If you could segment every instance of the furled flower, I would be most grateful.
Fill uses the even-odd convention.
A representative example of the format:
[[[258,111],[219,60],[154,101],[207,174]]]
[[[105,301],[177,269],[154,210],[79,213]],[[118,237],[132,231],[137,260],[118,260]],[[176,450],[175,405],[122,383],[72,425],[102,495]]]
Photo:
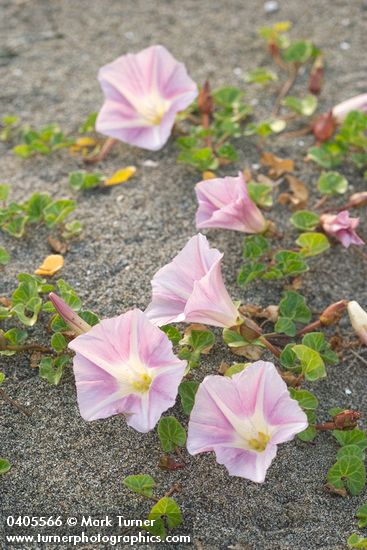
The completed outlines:
[[[329,235],[340,241],[344,247],[348,248],[351,244],[358,245],[362,245],[366,243],[358,236],[355,230],[359,224],[359,218],[350,218],[348,210],[344,210],[335,215],[327,214],[321,215],[320,220],[323,230]]]
[[[53,292],[49,293],[49,297],[51,301],[58,313],[63,319],[69,327],[75,334],[80,335],[87,332],[91,329],[91,325],[84,321],[68,304],[56,294]]]
[[[98,78],[105,96],[105,102],[97,118],[96,129],[103,134],[130,144],[149,150],[157,150],[163,147],[170,135],[177,112],[184,110],[197,97],[197,87],[193,80],[188,76],[185,66],[177,61],[163,46],[157,45],[145,49],[136,54],[127,54],[106,65],[100,69]]]
[[[178,359],[172,352],[172,345],[168,338],[158,327],[154,326],[140,310],[135,309],[117,317],[104,320],[92,327],[90,331],[69,343],[69,347],[76,352],[73,364],[80,412],[84,420],[93,420],[121,413],[126,415],[127,423],[138,431],[145,432],[153,429],[163,412],[174,405],[180,383],[187,363]]]
[[[193,322],[222,327],[232,327],[240,322],[240,315],[237,308],[231,299],[224,285],[221,270],[221,260],[223,256],[218,250],[210,247],[206,237],[199,233],[190,239],[181,252],[168,264],[159,270],[155,275],[151,283],[153,292],[152,301],[147,308],[146,312],[150,320],[158,326],[173,322]]]
[[[247,233],[261,233],[267,228],[267,223],[261,212],[255,204],[250,198],[248,194],[247,185],[241,172],[237,177],[229,177],[205,180],[198,183],[195,189],[199,205],[196,216],[196,225],[198,229],[207,228],[217,228],[230,229],[240,231]]]
[[[362,342],[367,346],[367,312],[355,301],[350,301],[348,304],[348,312],[351,324],[353,328],[359,337]]]
[[[189,423],[187,445],[189,453],[194,455],[203,452],[214,451],[218,464],[224,464],[230,474],[246,478],[259,483],[264,481],[267,470],[276,454],[278,444],[291,440],[298,433],[307,428],[307,418],[297,402],[290,397],[287,387],[272,363],[261,361],[257,361],[231,377],[207,376],[198,388]]]
[[[342,123],[348,114],[352,111],[358,111],[367,112],[367,92],[353,97],[345,101],[344,101],[333,107],[332,112],[333,116],[337,121],[338,123]]]

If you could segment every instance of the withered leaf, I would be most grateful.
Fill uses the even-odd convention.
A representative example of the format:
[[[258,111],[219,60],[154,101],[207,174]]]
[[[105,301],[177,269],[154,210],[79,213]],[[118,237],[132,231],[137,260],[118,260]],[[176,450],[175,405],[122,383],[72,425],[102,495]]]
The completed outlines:
[[[33,368],[38,368],[40,362],[44,356],[44,355],[42,352],[36,351],[32,353],[30,357],[30,367]]]
[[[134,166],[128,166],[117,171],[109,178],[105,180],[104,185],[107,186],[111,186],[120,184],[125,182],[129,180],[136,172],[136,167]]]
[[[227,362],[223,361],[222,361],[218,369],[218,374],[224,375],[226,371],[227,371],[230,366]]]
[[[164,455],[160,457],[159,462],[159,466],[160,468],[165,470],[174,471],[178,469],[183,469],[185,466],[185,464],[176,459],[173,458],[169,455]]]
[[[286,173],[293,172],[294,170],[294,161],[290,159],[283,159],[274,155],[273,153],[269,152],[264,152],[261,157],[260,161],[262,165],[270,167],[268,172],[269,176],[276,179]]]
[[[344,487],[342,488],[337,488],[332,485],[333,484],[327,483],[325,485],[325,490],[330,493],[340,495],[338,496],[346,497],[347,495],[347,491]]]
[[[309,196],[309,192],[306,186],[302,181],[291,175],[287,174],[285,177],[288,183],[291,193],[281,193],[278,198],[278,202],[281,204],[290,204],[293,210],[304,209],[307,205]]]
[[[52,250],[57,253],[60,254],[64,255],[68,250],[69,249],[68,244],[64,242],[59,240],[56,238],[50,235],[48,238],[48,243]]]
[[[264,348],[261,348],[257,346],[249,344],[244,346],[234,348],[230,348],[232,353],[235,355],[239,356],[244,357],[253,361],[259,360],[265,350]]]
[[[270,305],[263,309],[261,306],[251,304],[243,305],[239,308],[240,312],[247,316],[251,317],[260,318],[266,319],[274,323],[278,320],[278,315],[279,307],[276,305]]]
[[[0,304],[3,306],[7,308],[11,307],[12,303],[12,302],[8,297],[4,296],[0,296]]]
[[[53,254],[55,255],[50,255],[46,257],[41,266],[33,272],[37,275],[46,276],[52,276],[62,268],[64,264],[64,259],[62,255],[58,254]]]

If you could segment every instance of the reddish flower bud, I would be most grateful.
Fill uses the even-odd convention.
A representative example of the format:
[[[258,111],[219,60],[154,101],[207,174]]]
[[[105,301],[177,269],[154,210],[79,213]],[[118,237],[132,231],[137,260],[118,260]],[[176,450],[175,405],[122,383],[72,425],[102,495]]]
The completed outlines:
[[[321,115],[313,122],[312,127],[312,131],[315,137],[318,142],[322,142],[326,141],[331,138],[335,130],[336,126],[336,122],[333,117],[332,112],[333,111],[329,111],[329,112]]]
[[[280,53],[280,51],[278,45],[274,42],[269,42],[268,44],[268,48],[270,55],[274,58],[275,58],[279,57]]]
[[[92,327],[87,323],[63,300],[59,296],[52,292],[48,295],[50,299],[58,313],[63,319],[74,333],[78,335],[84,334],[89,331]]]
[[[365,192],[359,192],[355,193],[349,198],[348,203],[348,208],[355,207],[361,207],[367,205],[367,191],[363,191]]]
[[[334,303],[329,306],[320,314],[319,318],[322,325],[328,326],[337,323],[341,318],[348,304],[348,300],[341,300],[335,303]]]
[[[361,417],[361,413],[357,411],[349,410],[345,410],[333,416],[334,425],[335,423],[335,428],[340,430],[347,429],[352,429],[356,427],[358,421]]]
[[[312,94],[317,95],[321,92],[322,84],[323,84],[324,70],[323,58],[320,56],[316,58],[316,59],[311,70],[308,87],[309,90]]]
[[[198,98],[198,108],[201,114],[210,115],[213,111],[214,108],[212,95],[211,95],[209,82],[206,80],[202,89],[200,90]]]

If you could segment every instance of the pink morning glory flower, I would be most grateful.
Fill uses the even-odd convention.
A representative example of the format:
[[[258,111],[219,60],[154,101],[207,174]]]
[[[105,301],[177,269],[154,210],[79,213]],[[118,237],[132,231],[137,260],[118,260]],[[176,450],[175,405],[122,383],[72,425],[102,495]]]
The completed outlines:
[[[327,214],[321,215],[320,220],[323,230],[329,235],[335,238],[342,243],[343,246],[347,248],[352,244],[357,245],[362,245],[366,243],[358,236],[355,230],[359,224],[359,218],[350,218],[348,210],[344,210],[335,215]]]
[[[349,99],[344,101],[333,107],[332,111],[333,117],[338,121],[336,122],[342,123],[348,114],[352,111],[358,111],[367,112],[367,92],[353,97]]]
[[[145,49],[136,54],[127,54],[104,66],[100,69],[98,78],[105,96],[105,102],[100,111],[96,123],[96,129],[103,134],[130,144],[149,150],[157,150],[163,147],[170,135],[177,113],[190,105],[197,96],[197,87],[193,80],[188,76],[185,66],[177,61],[163,46],[157,45]]]
[[[240,315],[225,287],[221,271],[221,262],[223,255],[217,249],[211,248],[205,236],[199,234],[191,238],[181,252],[168,264],[159,270],[152,279],[152,300],[145,312],[153,323],[159,326],[173,322],[194,322],[221,327],[232,327],[240,322]]]
[[[276,454],[278,444],[291,440],[298,433],[307,428],[308,424],[307,417],[297,402],[291,398],[286,385],[272,363],[261,361],[257,361],[231,377],[207,376],[198,388],[189,423],[187,445],[189,453],[194,455],[204,452],[214,451],[218,463],[226,466],[229,474],[249,479],[255,482],[262,483],[269,467]]]
[[[178,387],[184,374],[186,362],[178,359],[172,352],[172,345],[168,338],[158,327],[154,326],[140,310],[135,309],[117,317],[103,320],[92,328],[69,343],[69,348],[76,352],[73,365],[76,382],[78,403],[81,415],[86,421],[104,418],[117,414],[125,414],[128,425],[141,432],[147,432],[153,429],[164,411],[174,405],[178,391]]]
[[[249,197],[246,183],[242,173],[239,173],[238,177],[228,177],[205,180],[198,183],[195,189],[199,205],[196,215],[196,225],[198,229],[209,228],[219,228],[235,230],[250,234],[257,233],[261,233],[267,228],[267,223],[261,212],[253,201]]]

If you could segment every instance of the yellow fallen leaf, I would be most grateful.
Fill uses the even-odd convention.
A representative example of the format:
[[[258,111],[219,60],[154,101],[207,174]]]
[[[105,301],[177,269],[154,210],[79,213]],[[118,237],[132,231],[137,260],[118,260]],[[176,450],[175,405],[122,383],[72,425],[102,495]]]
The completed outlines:
[[[46,276],[52,276],[62,268],[64,264],[64,259],[62,255],[58,254],[54,254],[46,257],[41,266],[33,272],[37,275]]]
[[[292,22],[290,21],[280,21],[282,22],[275,23],[273,26],[274,31],[280,33],[288,31],[292,26]]]
[[[104,185],[107,186],[117,185],[125,182],[129,180],[136,172],[136,167],[134,166],[128,166],[128,167],[121,169],[117,171],[109,178],[105,181]]]
[[[89,137],[82,137],[77,139],[75,145],[82,148],[83,147],[94,147],[96,144],[97,146],[97,141],[93,138]]]
[[[202,174],[202,176],[203,180],[207,180],[216,178],[216,174],[214,172],[210,171],[204,171]]]

